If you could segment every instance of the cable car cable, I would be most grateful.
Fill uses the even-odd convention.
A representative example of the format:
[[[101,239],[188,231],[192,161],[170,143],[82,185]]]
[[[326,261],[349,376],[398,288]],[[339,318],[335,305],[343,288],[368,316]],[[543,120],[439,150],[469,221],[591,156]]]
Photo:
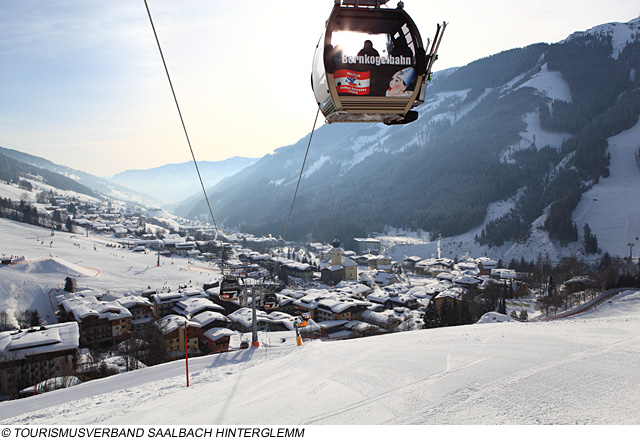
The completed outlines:
[[[204,195],[205,199],[216,233],[214,240],[218,240],[219,232],[212,210],[202,178],[192,146],[190,141],[185,123],[181,111],[174,88],[160,43],[148,5],[146,0],[144,1],[147,12],[155,38],[169,83],[171,90],[177,109],[192,157]]]
[[[285,239],[288,226],[291,217],[293,208],[296,198],[301,179],[308,154],[310,148],[311,142],[315,129],[320,109],[318,108],[315,118],[312,130],[310,134],[310,138],[308,144],[303,162],[297,184],[296,188],[292,202],[289,214],[285,227],[283,235],[283,242]]]

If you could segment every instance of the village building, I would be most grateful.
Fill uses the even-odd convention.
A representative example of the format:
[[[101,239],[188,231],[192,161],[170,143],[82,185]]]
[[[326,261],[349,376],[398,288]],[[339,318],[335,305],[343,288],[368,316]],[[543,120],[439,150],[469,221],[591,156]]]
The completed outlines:
[[[434,298],[434,302],[437,310],[441,312],[444,303],[446,302],[451,305],[455,303],[459,304],[462,302],[464,294],[467,293],[463,287],[452,287],[452,288],[445,290],[440,293]]]
[[[230,319],[224,315],[218,312],[214,311],[204,311],[191,318],[191,321],[199,325],[202,332],[206,331],[213,328],[229,328],[231,324]]]
[[[366,310],[370,304],[368,302],[349,299],[323,299],[319,300],[316,310],[316,321],[345,320],[352,320],[359,319],[362,312]]]
[[[326,284],[333,286],[344,280],[351,281],[357,281],[357,263],[343,255],[344,251],[340,247],[340,241],[336,238],[332,244],[333,247],[330,253],[330,265],[321,269],[321,281]]]
[[[309,264],[296,262],[291,260],[280,262],[279,271],[280,269],[280,275],[285,275],[288,279],[289,277],[298,278],[304,280],[312,279],[314,273],[312,268]]]
[[[480,272],[480,275],[486,275],[490,276],[492,270],[498,268],[498,263],[490,258],[486,257],[480,257],[475,260],[478,268]]]
[[[446,258],[431,258],[420,261],[415,264],[415,273],[420,275],[424,275],[434,277],[443,272],[447,272],[452,270],[454,264],[453,260]]]
[[[383,270],[388,272],[391,271],[392,264],[392,260],[389,256],[385,255],[375,255],[369,257],[368,261],[368,265],[370,270]]]
[[[116,301],[102,301],[88,292],[84,294],[72,294],[58,295],[57,298],[63,319],[76,321],[79,325],[80,331],[80,346],[97,348],[114,345],[131,338],[131,312]]]
[[[172,309],[172,313],[190,318],[195,316],[204,312],[220,312],[225,311],[223,307],[206,298],[201,298],[188,298],[178,301]]]
[[[195,322],[187,320],[185,317],[176,315],[168,315],[154,322],[164,341],[166,354],[170,360],[183,359],[186,351],[189,357],[200,355],[199,342],[200,326]]]
[[[207,294],[205,293],[204,289],[196,287],[191,287],[189,288],[182,289],[176,292],[166,291],[168,292],[162,292],[151,295],[151,300],[154,307],[154,317],[157,319],[174,313],[173,307],[180,301],[190,298],[207,298]]]
[[[0,333],[0,394],[16,398],[20,390],[54,377],[72,376],[76,366],[80,335],[78,322],[68,322],[66,323],[43,326],[24,330],[9,331]]]
[[[371,270],[361,273],[359,281],[364,284],[372,288],[377,286],[380,287],[384,287],[392,285],[398,283],[399,281],[396,275],[383,270],[379,270]]]
[[[237,334],[234,331],[226,328],[220,328],[214,327],[204,332],[201,340],[205,347],[202,349],[211,354],[225,352],[229,351],[230,338]]]
[[[152,303],[145,297],[134,295],[128,295],[128,296],[117,298],[116,301],[128,310],[131,314],[131,334],[140,334],[151,328],[154,320],[153,307]]]
[[[354,238],[355,243],[356,247],[356,251],[358,254],[379,253],[381,250],[382,245],[381,241],[373,238]]]

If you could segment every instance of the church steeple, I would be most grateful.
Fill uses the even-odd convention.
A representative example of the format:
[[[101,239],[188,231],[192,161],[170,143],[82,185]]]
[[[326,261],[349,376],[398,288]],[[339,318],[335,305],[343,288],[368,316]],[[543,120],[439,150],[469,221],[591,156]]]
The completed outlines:
[[[337,233],[336,236],[333,242],[332,243],[333,248],[331,251],[331,265],[333,266],[342,264],[342,250],[340,247],[340,242],[337,237]]]

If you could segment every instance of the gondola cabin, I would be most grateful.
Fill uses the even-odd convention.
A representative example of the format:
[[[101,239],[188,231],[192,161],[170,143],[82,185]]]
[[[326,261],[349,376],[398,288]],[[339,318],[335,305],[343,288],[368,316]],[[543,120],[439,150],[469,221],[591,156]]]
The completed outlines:
[[[264,295],[263,302],[263,308],[267,311],[274,310],[278,308],[278,301],[277,296],[274,292],[269,292]]]
[[[424,102],[425,84],[437,51],[436,41],[441,33],[440,25],[429,54],[425,51],[419,31],[410,16],[404,11],[402,2],[395,8],[381,7],[389,0],[335,0],[335,4],[315,51],[312,74],[312,87],[319,107],[328,122],[383,122],[389,125],[407,123],[417,119],[417,112],[411,110]]]
[[[241,286],[238,278],[233,276],[225,276],[220,283],[220,294],[219,296],[221,300],[226,301],[237,300],[242,292],[242,286]]]

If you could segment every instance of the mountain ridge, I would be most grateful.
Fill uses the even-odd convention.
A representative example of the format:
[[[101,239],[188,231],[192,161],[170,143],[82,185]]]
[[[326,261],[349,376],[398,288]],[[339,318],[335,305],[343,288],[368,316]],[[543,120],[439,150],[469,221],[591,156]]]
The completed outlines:
[[[483,224],[489,205],[519,195],[512,210],[481,231],[478,241],[487,248],[500,247],[504,243],[525,242],[539,226],[554,240],[565,246],[579,240],[583,224],[577,225],[571,215],[585,191],[609,174],[607,139],[633,127],[640,112],[640,83],[635,73],[640,67],[640,19],[625,23],[606,23],[553,44],[540,43],[505,51],[435,75],[416,122],[404,126],[388,127],[360,124],[326,125],[315,131],[288,231],[290,239],[329,241],[337,234],[345,238],[345,245],[350,248],[349,237],[365,236],[388,227],[427,232],[433,237],[455,237]],[[208,190],[219,219],[224,226],[258,234],[282,232],[309,137],[309,134],[295,144],[279,149],[230,179]],[[192,218],[207,217],[202,201],[176,207],[176,213]]]
[[[201,191],[201,186],[194,163],[190,161],[176,164],[168,164],[158,167],[147,169],[126,170],[111,177],[108,181],[136,189],[157,199],[162,200],[164,204],[172,204],[186,199]],[[198,161],[198,169],[204,182],[211,186],[253,164],[258,159],[235,156],[221,161]],[[172,185],[167,185],[168,181]]]

